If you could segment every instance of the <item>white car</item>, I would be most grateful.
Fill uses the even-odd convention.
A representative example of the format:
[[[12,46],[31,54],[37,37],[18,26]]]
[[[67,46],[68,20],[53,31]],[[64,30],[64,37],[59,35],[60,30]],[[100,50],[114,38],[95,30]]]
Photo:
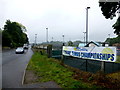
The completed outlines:
[[[28,44],[24,44],[23,48],[26,49],[30,48],[29,47],[29,45]]]
[[[22,47],[18,47],[15,52],[16,54],[19,53],[24,53],[24,48]]]

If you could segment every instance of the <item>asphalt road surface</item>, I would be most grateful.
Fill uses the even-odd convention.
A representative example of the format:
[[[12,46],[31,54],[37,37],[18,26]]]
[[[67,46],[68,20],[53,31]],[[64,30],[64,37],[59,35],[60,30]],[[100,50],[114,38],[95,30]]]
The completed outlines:
[[[24,54],[15,54],[15,49],[13,50],[3,51],[2,54],[2,88],[21,88],[22,86],[22,82],[24,70],[25,70],[26,66],[28,63],[33,53],[31,49],[29,48],[30,49],[26,50]]]

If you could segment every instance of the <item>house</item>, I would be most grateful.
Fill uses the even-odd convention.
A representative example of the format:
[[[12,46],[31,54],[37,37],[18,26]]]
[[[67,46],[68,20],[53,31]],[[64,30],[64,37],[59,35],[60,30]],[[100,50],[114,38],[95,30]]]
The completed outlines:
[[[84,47],[85,45],[85,43],[79,43],[78,47]]]
[[[109,45],[109,43],[103,42],[98,42],[100,43],[92,41],[86,44],[87,43],[79,43],[78,47],[89,47],[93,46],[100,47],[108,47]]]
[[[93,46],[100,47],[102,45],[100,44],[92,41],[88,43],[84,46],[86,47],[90,47]]]
[[[113,46],[120,47],[120,43],[116,43],[114,44],[113,45]]]
[[[102,41],[101,46],[105,47],[109,46],[109,43],[107,42],[103,42]]]
[[[119,50],[120,50],[120,43],[116,43],[112,45],[118,48],[116,49]]]

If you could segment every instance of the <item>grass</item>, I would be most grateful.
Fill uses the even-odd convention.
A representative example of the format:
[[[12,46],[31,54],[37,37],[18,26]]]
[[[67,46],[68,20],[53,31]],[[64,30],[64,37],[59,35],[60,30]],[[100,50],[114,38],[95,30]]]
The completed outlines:
[[[64,66],[61,65],[61,61],[60,63],[59,61],[52,58],[48,58],[44,55],[40,55],[39,53],[35,52],[30,61],[28,65],[27,70],[34,70],[36,75],[39,77],[43,77],[42,78],[38,78],[38,82],[41,82],[54,81],[63,88],[97,88],[97,86],[89,84],[90,83],[85,83],[79,80],[74,79],[73,74],[74,76],[74,72],[69,69],[64,67]]]
[[[117,61],[115,62],[120,63],[120,56],[117,56]]]
[[[4,47],[6,46],[2,47],[4,49],[10,49],[10,47],[6,47],[8,46]]]
[[[115,72],[117,73],[112,73],[107,75],[107,77],[113,78],[120,81],[120,72]]]

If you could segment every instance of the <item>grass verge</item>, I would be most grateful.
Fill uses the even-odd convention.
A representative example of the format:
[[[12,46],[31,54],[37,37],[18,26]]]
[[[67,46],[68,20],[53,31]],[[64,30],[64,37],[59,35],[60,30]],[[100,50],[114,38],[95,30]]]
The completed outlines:
[[[40,53],[35,52],[30,61],[28,65],[27,70],[32,70],[36,72],[34,73],[38,76],[36,77],[41,77],[36,81],[41,82],[54,81],[63,88],[98,88],[97,86],[89,84],[90,83],[85,83],[79,80],[74,79],[73,74],[74,76],[74,72],[67,68],[64,67],[64,65],[63,67],[59,61],[52,58],[47,58],[46,56],[42,55],[38,54]]]
[[[117,61],[115,62],[120,63],[120,56],[117,56]]]

